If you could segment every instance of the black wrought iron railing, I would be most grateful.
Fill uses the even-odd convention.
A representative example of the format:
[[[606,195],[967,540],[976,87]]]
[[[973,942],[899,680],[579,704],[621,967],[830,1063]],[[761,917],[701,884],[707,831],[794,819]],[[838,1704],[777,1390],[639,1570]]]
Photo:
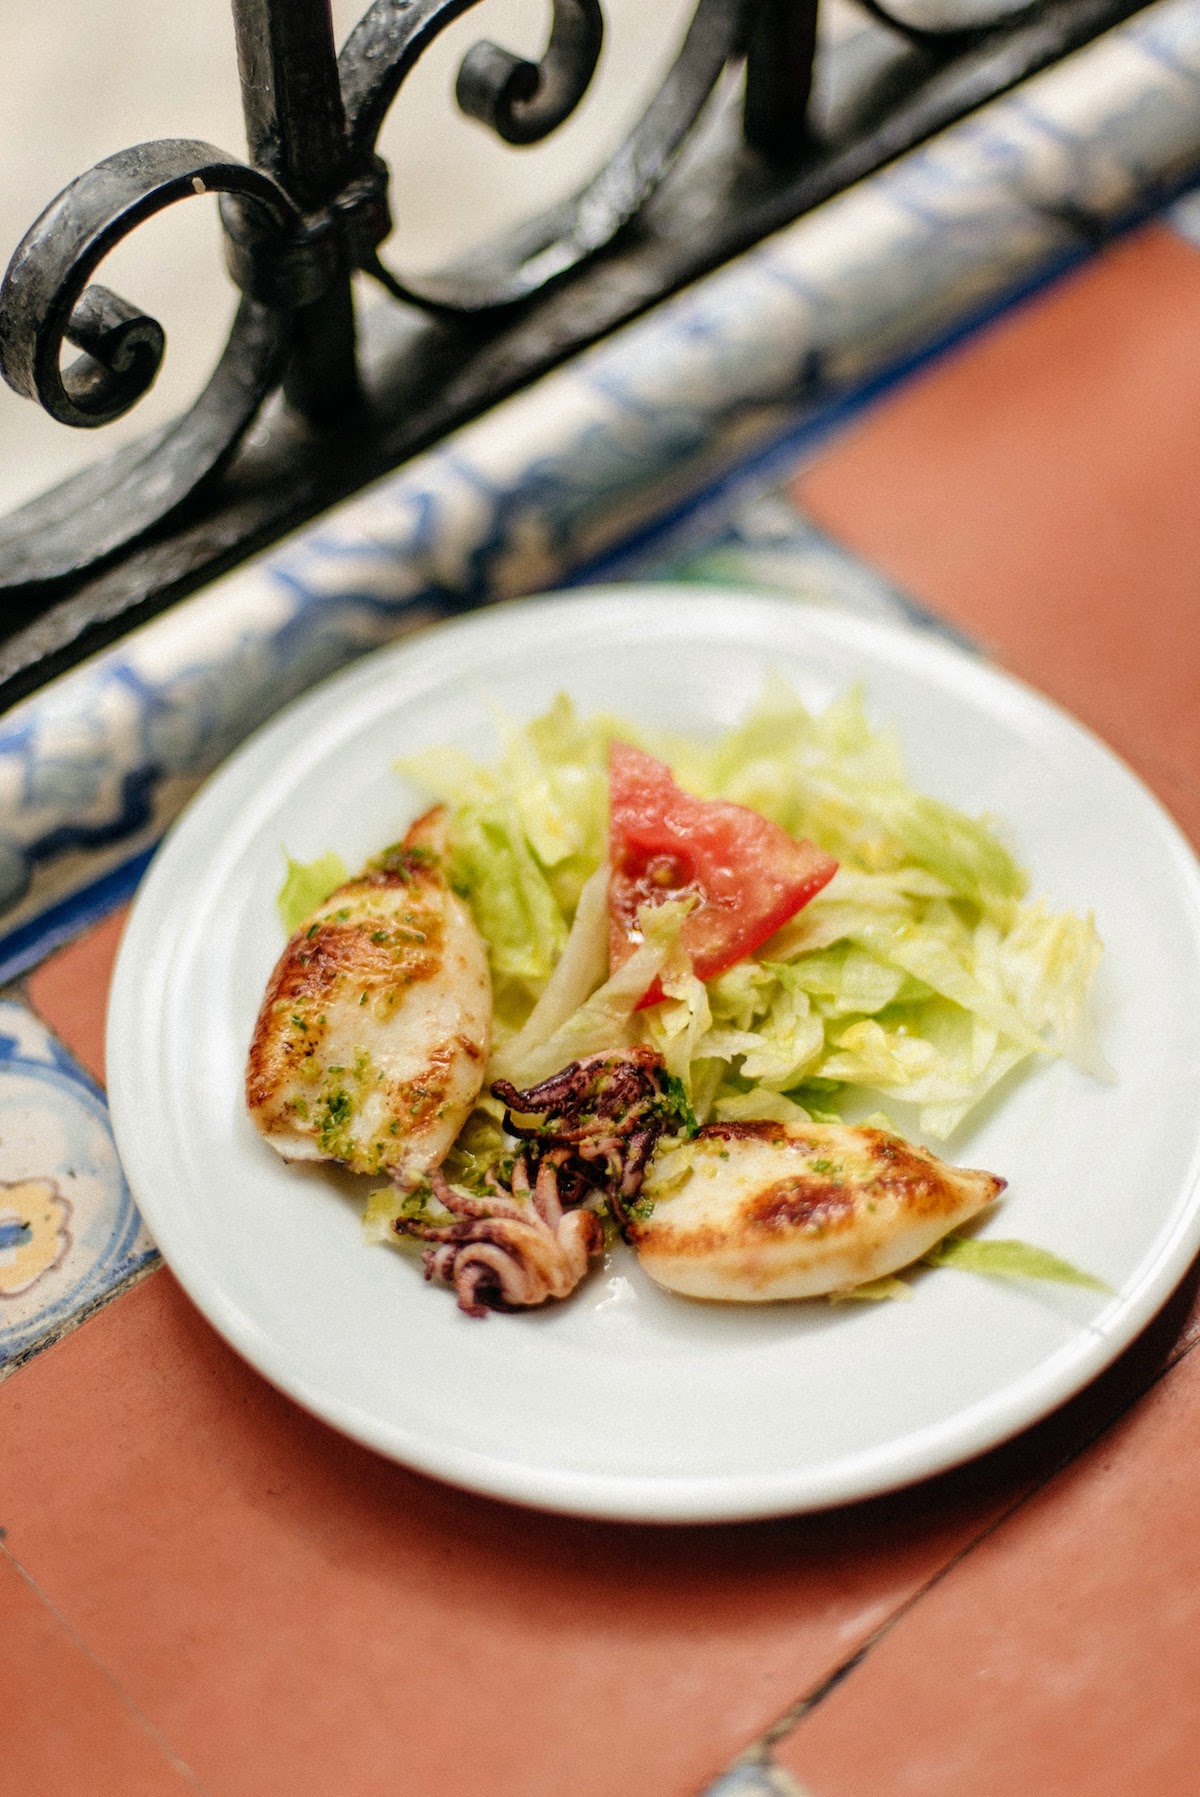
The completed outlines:
[[[615,326],[1136,10],[1145,0],[935,0],[902,17],[899,0],[856,0],[871,30],[823,49],[815,0],[698,0],[676,60],[632,133],[572,198],[434,275],[407,278],[380,259],[391,229],[387,170],[375,147],[384,118],[428,45],[479,0],[374,0],[337,55],[327,0],[232,0],[250,159],[192,140],[152,141],[103,159],[48,205],[17,249],[0,290],[0,367],[8,383],[68,427],[98,428],[130,411],[153,383],[166,350],[162,326],[94,277],[113,246],[156,212],[199,194],[219,194],[229,271],[242,296],[226,347],[205,389],[186,414],[0,521],[0,707],[466,421]],[[536,144],[569,118],[593,79],[605,25],[600,0],[550,0],[547,47],[536,65],[482,38],[461,62],[457,106],[511,144]],[[355,270],[373,277],[397,302],[372,313],[372,353],[364,357],[351,285]],[[268,406],[278,426],[248,445],[247,427]]]

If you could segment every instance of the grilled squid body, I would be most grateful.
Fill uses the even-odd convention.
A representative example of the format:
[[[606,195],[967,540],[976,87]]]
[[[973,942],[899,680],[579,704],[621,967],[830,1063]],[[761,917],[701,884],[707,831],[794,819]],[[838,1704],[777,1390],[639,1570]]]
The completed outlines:
[[[405,1188],[439,1166],[478,1097],[491,1046],[491,990],[485,945],[465,904],[450,889],[444,871],[448,816],[439,806],[416,821],[403,840],[334,892],[293,934],[270,979],[251,1044],[245,1080],[249,1113],[267,1140],[287,1160],[334,1160],[357,1173],[389,1176]]]
[[[690,1142],[659,1149],[627,1231],[644,1269],[659,1285],[693,1298],[745,1302],[797,1299],[844,1291],[895,1272],[922,1256],[942,1237],[993,1201],[1006,1183],[990,1173],[950,1167],[928,1151],[878,1129],[800,1123],[738,1122],[706,1125]]]

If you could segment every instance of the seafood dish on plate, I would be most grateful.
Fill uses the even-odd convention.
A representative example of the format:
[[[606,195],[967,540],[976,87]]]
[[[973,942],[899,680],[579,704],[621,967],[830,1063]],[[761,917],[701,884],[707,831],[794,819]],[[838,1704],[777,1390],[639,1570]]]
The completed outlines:
[[[1088,1020],[1088,989],[1101,949],[1092,921],[1025,901],[1025,879],[992,820],[972,818],[910,788],[893,739],[869,727],[856,694],[814,717],[780,681],[771,681],[745,723],[713,744],[666,738],[610,718],[581,719],[564,697],[523,731],[504,721],[501,765],[487,770],[455,751],[427,751],[404,767],[438,802],[351,878],[336,856],[290,867],[280,906],[291,935],[268,983],[249,1051],[245,1100],[256,1126],[285,1160],[327,1160],[383,1180],[365,1207],[370,1237],[420,1249],[426,1278],[450,1288],[467,1314],[515,1310],[569,1297],[607,1246],[622,1237],[655,1283],[685,1298],[726,1303],[905,1295],[904,1269],[953,1262],[956,1233],[992,1207],[1007,1183],[999,1174],[950,1165],[917,1136],[943,1140],[1020,1063],[1058,1053],[1103,1076]],[[972,1269],[995,1271],[1087,1283],[1089,1276],[1027,1244],[970,1240]],[[915,1126],[907,1133],[882,1106],[901,1107]]]

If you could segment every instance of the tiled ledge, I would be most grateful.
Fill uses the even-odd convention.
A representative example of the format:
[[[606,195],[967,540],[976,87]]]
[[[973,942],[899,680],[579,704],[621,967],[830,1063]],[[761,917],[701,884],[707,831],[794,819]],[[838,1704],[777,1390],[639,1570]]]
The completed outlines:
[[[15,995],[0,1000],[0,1374],[11,1370],[80,1322],[146,1268],[156,1253],[136,1210],[117,1156],[102,1092],[36,1014]]]

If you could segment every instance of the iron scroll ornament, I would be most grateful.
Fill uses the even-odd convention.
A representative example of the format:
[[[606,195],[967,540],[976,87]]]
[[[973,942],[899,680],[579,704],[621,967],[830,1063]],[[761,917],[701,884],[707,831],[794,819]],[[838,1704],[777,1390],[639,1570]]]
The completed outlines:
[[[540,141],[569,117],[589,87],[603,44],[604,22],[599,0],[563,0],[554,6],[549,42],[541,61],[535,65],[486,40],[477,43],[463,60],[456,85],[456,97],[460,110],[494,129],[503,140],[514,145],[527,145]]]
[[[394,293],[431,307],[453,311],[481,311],[522,301],[608,243],[645,203],[667,173],[725,67],[743,44],[754,0],[699,0],[678,56],[640,120],[605,165],[585,186],[559,205],[450,268],[417,280],[394,276],[374,257],[364,266]],[[586,92],[599,52],[603,21],[597,0],[555,0],[549,44],[541,63],[533,66],[488,43],[476,44],[461,65],[456,90],[459,105],[510,143],[533,143],[564,122]],[[371,156],[386,113],[419,58],[439,33],[479,0],[375,0],[341,51],[339,69],[352,161],[362,165]]]
[[[376,246],[392,229],[386,201],[387,171],[373,148],[385,114],[417,61],[442,30],[481,0],[374,0],[335,62],[330,50],[325,96],[337,137],[321,204],[313,207],[313,148],[300,105],[287,114],[288,86],[314,79],[310,64],[329,19],[327,0],[234,0],[235,23],[274,85],[281,128],[268,143],[263,130],[261,65],[242,77],[254,166],[199,141],[167,140],[140,145],[102,160],[53,200],[21,241],[0,287],[0,371],[10,386],[74,428],[97,428],[128,412],[150,388],[163,360],[166,334],[155,320],[90,278],[111,248],[154,213],[201,193],[220,195],[229,269],[243,294],[224,353],[190,411],[72,482],[73,509],[64,513],[52,491],[0,524],[0,593],[76,578],[169,520],[226,465],[262,404],[287,373],[288,398],[318,427],[341,421],[360,400],[354,366],[351,269],[371,273],[396,296],[439,310],[481,311],[526,298],[606,244],[659,185],[731,55],[736,53],[757,0],[700,0],[676,63],[632,134],[580,193],[494,248],[423,282],[399,280],[379,263]],[[591,82],[603,39],[600,0],[553,0],[548,44],[536,65],[483,40],[466,54],[457,81],[458,106],[512,144],[536,143],[569,118]],[[344,371],[321,394],[323,333],[341,305]],[[59,367],[64,342],[83,352],[65,371]],[[317,374],[295,376],[299,357]],[[264,18],[278,29],[278,39],[261,30]]]
[[[743,137],[771,164],[803,171],[818,0],[697,0],[678,56],[638,123],[606,163],[575,195],[512,233],[433,275],[407,280],[382,266],[377,249],[391,231],[386,172],[375,145],[386,114],[421,56],[445,28],[482,0],[375,0],[336,56],[328,0],[232,0],[251,159],[244,163],[202,143],[170,140],[140,146],[105,159],[54,200],[26,235],[0,287],[0,370],[10,385],[74,428],[96,428],[128,411],[151,386],[163,358],[166,337],[158,323],[91,278],[110,249],[154,212],[200,192],[219,194],[229,269],[243,296],[225,350],[200,397],[185,415],[0,522],[0,590],[22,608],[139,545],[159,526],[186,532],[190,519],[223,502],[205,489],[227,464],[263,403],[281,383],[295,418],[350,444],[362,406],[351,284],[354,269],[370,273],[396,297],[443,315],[496,316],[588,261],[636,216],[667,175],[729,62],[746,56]],[[537,143],[571,116],[593,79],[603,39],[601,0],[549,0],[550,26],[545,52],[536,64],[482,40],[463,59],[456,91],[460,108],[512,144]],[[952,39],[954,24],[906,25],[890,11],[898,0],[862,0],[867,9],[913,40]],[[993,0],[963,29],[979,36],[1046,0]],[[211,560],[258,545],[236,529]],[[366,434],[395,432],[397,420],[369,412]],[[64,341],[83,353],[65,372],[58,366]]]
[[[295,225],[295,207],[271,178],[198,140],[167,140],[131,148],[105,160],[70,184],[43,212],[17,248],[0,290],[0,366],[10,387],[40,403],[55,420],[80,428],[97,428],[125,414],[151,387],[161,365],[166,339],[160,325],[107,288],[89,283],[92,272],[120,240],[157,211],[202,193],[237,193],[263,216],[264,227],[282,241]],[[284,316],[252,299],[242,299],[222,358],[190,411],[92,472],[82,508],[67,518],[56,515],[52,493],[25,509],[25,518],[42,526],[35,535],[4,543],[6,586],[73,573],[84,555],[96,562],[168,515],[226,460],[283,368],[286,336]],[[60,369],[61,351],[68,341],[84,352],[69,367]]]

